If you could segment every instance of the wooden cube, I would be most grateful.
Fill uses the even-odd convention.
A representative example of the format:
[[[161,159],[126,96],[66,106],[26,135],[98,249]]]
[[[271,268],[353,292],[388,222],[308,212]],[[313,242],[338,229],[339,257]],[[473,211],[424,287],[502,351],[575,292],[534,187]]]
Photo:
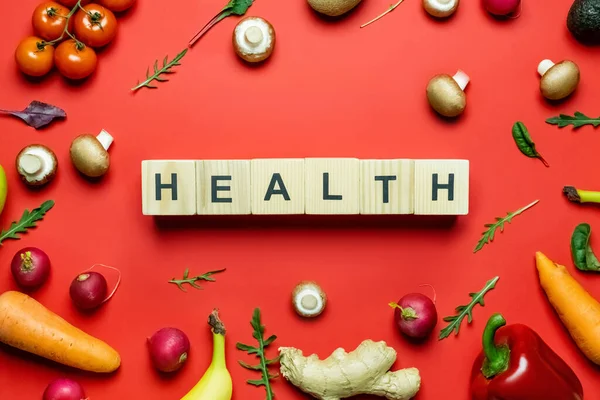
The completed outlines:
[[[157,215],[161,216],[172,215],[196,215],[196,178],[195,161],[191,160],[144,160],[142,164],[142,211],[144,215]]]
[[[361,160],[360,197],[360,214],[412,214],[414,211],[414,161],[407,159],[394,159],[392,160]]]
[[[359,214],[360,208],[359,194],[360,190],[360,160],[353,158],[306,158],[305,165],[306,205],[306,214]]]
[[[305,184],[304,180],[305,166],[305,159],[251,159],[252,200],[251,202],[252,214],[304,214],[305,210]]]
[[[202,215],[247,215],[251,213],[251,189],[250,160],[202,160],[196,162],[197,206],[197,214]]]
[[[467,215],[469,210],[469,160],[415,160],[414,168],[415,174],[414,193],[414,206],[415,214],[422,215]]]

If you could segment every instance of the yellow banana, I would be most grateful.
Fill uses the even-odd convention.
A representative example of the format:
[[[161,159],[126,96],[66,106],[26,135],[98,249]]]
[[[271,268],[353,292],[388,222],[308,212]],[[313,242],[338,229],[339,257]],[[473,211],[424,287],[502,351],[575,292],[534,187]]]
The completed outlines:
[[[208,320],[213,334],[213,357],[210,365],[200,380],[181,400],[231,400],[232,394],[232,381],[231,376],[227,368],[225,358],[225,335],[226,331],[224,325],[219,319],[217,310],[213,310]]]
[[[5,203],[7,195],[7,184],[6,175],[4,170],[0,164],[0,214],[2,213]]]

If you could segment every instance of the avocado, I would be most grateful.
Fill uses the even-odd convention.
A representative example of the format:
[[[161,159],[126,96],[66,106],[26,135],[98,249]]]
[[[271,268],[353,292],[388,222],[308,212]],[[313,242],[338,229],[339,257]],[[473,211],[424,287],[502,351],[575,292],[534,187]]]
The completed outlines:
[[[567,20],[567,27],[574,37],[579,41],[586,44],[600,44],[600,0],[575,0],[570,9]]]

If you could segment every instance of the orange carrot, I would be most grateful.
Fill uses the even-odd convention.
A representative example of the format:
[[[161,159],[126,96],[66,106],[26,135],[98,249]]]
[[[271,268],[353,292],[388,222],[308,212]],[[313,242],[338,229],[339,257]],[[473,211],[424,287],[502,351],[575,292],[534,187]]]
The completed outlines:
[[[594,363],[600,365],[600,303],[595,299],[572,277],[564,266],[555,263],[549,259],[541,252],[536,252],[536,263],[540,282],[549,300],[562,322],[581,351]]]
[[[22,293],[14,291],[7,291],[0,295],[0,342],[19,349],[68,366],[91,372],[107,373],[115,371],[120,365],[120,355],[113,349],[105,343],[80,330],[46,308],[34,299]]]

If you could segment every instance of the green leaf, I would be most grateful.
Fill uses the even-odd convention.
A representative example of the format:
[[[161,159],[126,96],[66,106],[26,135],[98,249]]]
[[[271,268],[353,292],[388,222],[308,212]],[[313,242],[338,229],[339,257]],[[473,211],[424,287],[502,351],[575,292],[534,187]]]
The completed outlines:
[[[571,238],[571,252],[574,263],[577,268],[582,271],[593,271],[600,272],[600,263],[593,251],[589,243],[591,235],[591,228],[589,224],[585,223],[581,223],[575,228]]]
[[[168,282],[178,286],[182,291],[186,292],[182,284],[188,284],[194,288],[201,290],[202,288],[200,285],[196,284],[196,281],[201,280],[215,282],[215,279],[210,276],[214,275],[214,274],[226,271],[226,269],[216,270],[207,272],[201,275],[193,277],[189,277],[189,270],[190,269],[186,268],[183,274],[183,278],[178,280],[174,278]]]
[[[222,10],[214,17],[210,21],[204,25],[200,31],[196,33],[187,46],[191,47],[214,26],[219,22],[228,17],[234,15],[244,15],[252,4],[254,0],[230,0]]]
[[[501,232],[503,232],[505,223],[511,223],[512,219],[516,216],[522,213],[528,209],[532,207],[540,201],[537,200],[514,212],[508,212],[506,216],[502,218],[498,217],[495,218],[497,222],[492,224],[485,224],[484,226],[489,229],[482,233],[482,236],[475,247],[473,253],[475,253],[483,248],[487,244],[493,241],[496,229],[500,229]]]
[[[265,386],[267,400],[272,400],[274,396],[271,386],[270,381],[271,380],[278,376],[270,374],[268,367],[279,360],[279,356],[273,359],[268,359],[266,356],[266,348],[276,340],[277,336],[273,335],[264,340],[264,336],[265,327],[261,321],[261,314],[259,308],[254,308],[253,315],[251,321],[251,325],[253,329],[253,337],[258,341],[258,347],[255,347],[237,342],[236,347],[237,349],[248,352],[248,354],[256,354],[256,356],[260,361],[258,365],[254,366],[242,361],[238,361],[241,366],[247,369],[257,371],[261,371],[262,378],[259,380],[248,380],[247,382],[252,385],[259,386]]]
[[[556,125],[561,128],[571,125],[576,129],[586,125],[591,125],[595,127],[600,126],[600,117],[596,118],[591,118],[580,112],[575,112],[573,116],[562,114],[558,116],[547,119],[546,122],[549,124]]]
[[[549,165],[539,153],[536,149],[535,144],[531,138],[529,133],[525,125],[521,122],[516,122],[513,126],[512,131],[512,135],[515,142],[517,146],[522,153],[528,157],[533,158],[538,158],[545,166],[549,167]]]
[[[158,88],[150,83],[154,81],[163,82],[169,81],[166,79],[161,77],[161,75],[170,73],[174,72],[171,69],[176,66],[182,65],[179,62],[185,55],[189,49],[186,48],[177,55],[171,62],[167,62],[168,56],[165,57],[163,61],[163,65],[159,70],[158,65],[159,61],[156,59],[153,66],[154,72],[151,76],[149,67],[146,74],[146,80],[138,84],[130,90],[137,91],[143,87],[150,88]]]
[[[229,8],[234,15],[244,15],[253,3],[254,0],[234,0],[230,1],[230,8]]]
[[[462,305],[455,308],[457,315],[444,317],[443,320],[450,323],[445,328],[440,331],[439,340],[442,340],[450,336],[453,332],[458,335],[462,321],[467,317],[467,322],[470,324],[473,318],[472,313],[474,307],[478,304],[483,307],[485,305],[484,301],[484,297],[486,293],[495,288],[496,284],[499,280],[499,275],[485,283],[484,288],[478,292],[474,293],[469,293],[469,295],[472,299],[468,305]]]
[[[42,220],[46,213],[54,206],[55,202],[51,200],[46,201],[39,207],[30,211],[26,209],[23,213],[21,219],[12,223],[8,229],[0,231],[0,247],[5,239],[19,240],[19,234],[26,233],[28,229],[36,228],[36,222]]]

